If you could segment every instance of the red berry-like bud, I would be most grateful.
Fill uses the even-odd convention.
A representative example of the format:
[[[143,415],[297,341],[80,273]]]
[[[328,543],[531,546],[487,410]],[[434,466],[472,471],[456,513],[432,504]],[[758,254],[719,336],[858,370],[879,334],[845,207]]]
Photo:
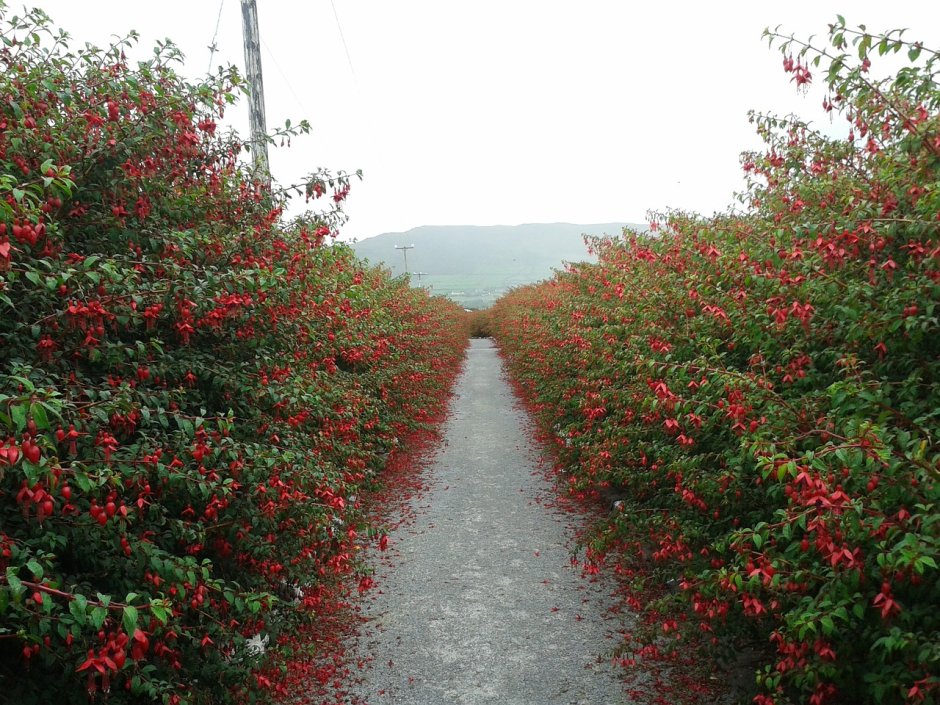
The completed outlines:
[[[37,445],[31,441],[28,441],[23,443],[21,447],[24,457],[30,462],[37,465],[41,459],[41,450],[38,445]]]

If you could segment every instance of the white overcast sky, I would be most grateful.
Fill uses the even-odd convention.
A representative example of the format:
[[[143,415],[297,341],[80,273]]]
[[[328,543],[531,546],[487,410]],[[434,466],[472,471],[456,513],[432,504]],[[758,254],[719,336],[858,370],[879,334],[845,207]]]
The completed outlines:
[[[824,123],[820,92],[801,97],[781,69],[781,55],[759,39],[764,26],[782,25],[787,32],[822,36],[837,13],[872,30],[909,27],[909,36],[940,47],[940,3],[918,0],[819,0],[704,2],[573,0],[258,0],[268,127],[307,117],[314,133],[272,153],[274,179],[287,184],[318,167],[364,172],[349,197],[344,240],[431,224],[475,224],[643,222],[648,209],[680,208],[707,214],[728,207],[741,183],[738,153],[759,144],[746,117],[749,108],[782,114],[793,113]],[[210,43],[220,17],[215,64],[243,64],[240,0],[156,0],[152,1],[36,0],[28,5],[41,7],[78,42],[106,43],[111,35],[140,31],[140,50],[149,52],[155,41],[169,36],[187,55],[183,73],[194,78],[208,71]],[[248,133],[246,109],[228,115],[244,135]],[[23,5],[8,0],[9,13]]]

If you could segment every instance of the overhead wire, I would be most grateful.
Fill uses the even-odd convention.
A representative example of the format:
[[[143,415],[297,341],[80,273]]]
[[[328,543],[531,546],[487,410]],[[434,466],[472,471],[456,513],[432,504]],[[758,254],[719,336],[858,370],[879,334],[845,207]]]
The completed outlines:
[[[342,28],[334,0],[330,0],[331,5],[337,26],[344,49],[349,67],[354,80],[358,80],[356,74]]]
[[[220,26],[222,12],[224,4],[224,0],[220,0],[220,2],[215,29],[209,48],[210,52],[209,65],[206,72],[211,74],[214,55],[217,50],[217,45],[216,43]]]
[[[262,37],[261,43],[277,69],[295,100],[305,115],[307,112],[306,107],[294,89],[290,81],[278,62],[274,54]]]
[[[263,38],[259,37],[261,44],[274,64],[300,109],[306,114],[306,107],[277,60],[273,52]],[[353,77],[357,82],[357,77],[334,0],[330,0],[332,10],[349,68]],[[225,0],[220,0],[216,23],[211,43],[208,47],[210,51],[209,66],[206,73],[211,73],[214,55],[218,51],[217,42]]]

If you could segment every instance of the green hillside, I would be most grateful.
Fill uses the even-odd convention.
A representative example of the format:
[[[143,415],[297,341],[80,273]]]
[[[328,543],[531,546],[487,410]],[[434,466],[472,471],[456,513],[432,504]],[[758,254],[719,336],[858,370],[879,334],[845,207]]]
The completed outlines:
[[[383,263],[397,275],[404,273],[404,256],[395,246],[414,245],[413,249],[407,249],[408,267],[414,284],[430,287],[434,293],[447,296],[468,308],[484,308],[490,305],[501,295],[513,287],[546,279],[566,262],[590,260],[583,241],[583,235],[616,235],[621,233],[624,226],[646,228],[637,224],[613,223],[587,225],[555,223],[509,226],[424,226],[400,233],[388,233],[368,238],[353,244],[356,254],[374,263]]]

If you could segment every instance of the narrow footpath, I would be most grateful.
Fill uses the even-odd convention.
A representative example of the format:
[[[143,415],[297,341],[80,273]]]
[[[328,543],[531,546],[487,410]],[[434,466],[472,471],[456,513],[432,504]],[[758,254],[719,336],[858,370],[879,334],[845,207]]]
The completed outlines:
[[[571,561],[572,517],[552,507],[553,490],[539,468],[539,449],[531,437],[527,415],[516,404],[493,342],[473,339],[439,447],[427,472],[428,491],[412,501],[413,519],[397,527],[390,536],[389,552],[371,557],[376,569],[375,586],[362,609],[367,621],[357,647],[361,658],[370,660],[354,693],[369,704],[433,705],[499,703],[503,705],[612,705],[627,702],[609,654],[617,643],[620,618],[610,613],[612,585],[603,580],[584,578]]]

